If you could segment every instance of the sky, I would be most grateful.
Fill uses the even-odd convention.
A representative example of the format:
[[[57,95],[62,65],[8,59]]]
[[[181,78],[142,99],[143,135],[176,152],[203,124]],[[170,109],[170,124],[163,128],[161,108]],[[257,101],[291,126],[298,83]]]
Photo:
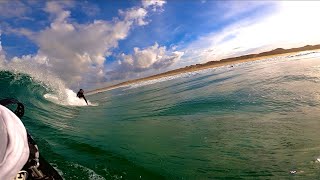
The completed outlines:
[[[148,76],[194,64],[216,61],[224,58],[262,52],[278,48],[290,48],[308,45],[320,44],[320,27],[317,22],[320,15],[320,1],[242,1],[186,0],[127,0],[116,1],[106,0],[52,1],[26,0],[22,1],[14,0],[0,0],[0,66],[14,66],[20,64],[27,64],[44,69],[62,80],[71,88],[76,89],[80,88],[93,89],[128,80]]]

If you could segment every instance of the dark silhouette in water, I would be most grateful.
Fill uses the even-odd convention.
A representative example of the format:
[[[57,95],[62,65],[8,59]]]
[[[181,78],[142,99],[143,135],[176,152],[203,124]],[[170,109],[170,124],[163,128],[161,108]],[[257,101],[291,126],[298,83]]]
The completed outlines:
[[[84,90],[82,89],[81,88],[77,94],[78,99],[79,98],[83,98],[87,104],[88,106],[88,103],[84,95]]]

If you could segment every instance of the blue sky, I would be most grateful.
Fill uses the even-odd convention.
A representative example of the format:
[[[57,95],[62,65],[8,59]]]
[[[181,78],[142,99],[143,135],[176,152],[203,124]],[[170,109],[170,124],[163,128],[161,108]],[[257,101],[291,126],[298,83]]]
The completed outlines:
[[[155,74],[197,63],[202,63],[223,58],[265,51],[280,47],[287,48],[320,43],[320,28],[316,23],[320,14],[320,3],[311,1],[231,1],[195,0],[178,1],[152,0],[105,1],[101,0],[83,1],[8,1],[2,0],[0,4],[0,31],[1,35],[0,60],[2,66],[16,63],[41,64],[43,68],[55,74],[69,86],[73,88],[84,87],[91,89],[126,80]]]

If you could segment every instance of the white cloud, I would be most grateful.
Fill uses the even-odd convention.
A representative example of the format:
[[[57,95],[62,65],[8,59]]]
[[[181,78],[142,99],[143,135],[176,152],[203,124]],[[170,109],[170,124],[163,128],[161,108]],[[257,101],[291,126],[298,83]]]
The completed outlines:
[[[52,20],[50,26],[39,32],[33,32],[26,29],[10,29],[12,33],[28,36],[31,39],[38,45],[39,49],[37,55],[27,55],[20,58],[16,57],[12,59],[12,63],[24,62],[40,64],[49,71],[56,74],[70,86],[73,87],[84,81],[99,81],[104,78],[106,58],[112,54],[113,49],[117,47],[119,41],[125,39],[128,35],[132,27],[145,25],[148,23],[146,19],[148,12],[146,8],[162,6],[162,2],[152,2],[149,6],[135,7],[125,10],[120,10],[119,14],[122,18],[115,18],[111,21],[97,20],[91,23],[81,24],[74,22],[70,17],[72,13],[66,9],[76,6],[73,1],[48,1],[44,9],[50,16]],[[165,65],[159,64],[159,67]]]
[[[135,7],[136,8],[132,8],[129,10],[125,11],[119,10],[119,14],[123,16],[124,16],[124,17],[126,21],[133,21],[137,23],[137,24],[141,26],[144,25],[149,24],[143,19],[145,18],[147,14],[147,10],[143,8]]]
[[[48,1],[46,4],[46,8],[45,6],[44,11],[48,12],[48,13],[57,15],[64,11],[66,8],[73,7],[74,5],[74,1]]]
[[[83,76],[90,74],[95,74],[98,76],[103,68],[103,64],[106,56],[110,55],[112,48],[117,47],[119,40],[126,38],[132,24],[132,21],[117,21],[111,22],[101,21],[94,21],[94,23],[82,25],[69,23],[67,19],[70,13],[67,11],[62,11],[57,17],[57,19],[52,23],[50,27],[40,32],[35,38],[35,40],[39,46],[38,54],[48,57],[50,66],[53,71],[58,73],[61,77],[69,83],[81,81]]]
[[[101,14],[100,8],[98,6],[91,3],[87,1],[82,1],[80,7],[81,9],[87,16],[94,17],[94,16],[99,14],[100,12]]]
[[[320,16],[320,2],[309,2],[281,1],[279,2],[275,2],[277,7],[272,14],[260,18],[260,19],[248,17],[229,26],[218,32],[208,34],[189,44],[187,48],[183,49],[186,53],[184,61],[189,61],[189,64],[193,64],[199,62],[206,62],[212,60],[217,60],[228,57],[260,52],[280,47],[285,48],[289,48],[301,46],[308,44],[316,44],[320,42],[320,27],[317,23],[318,19]]]
[[[30,10],[22,1],[15,1],[5,0],[1,0],[0,3],[0,15],[1,17],[12,18],[23,18],[26,13]]]
[[[114,69],[114,70],[108,73],[110,77],[106,77],[112,79],[125,78],[132,77],[136,73],[146,72],[150,70],[159,70],[159,69],[163,70],[176,62],[180,60],[184,53],[183,52],[167,50],[165,46],[159,46],[156,42],[154,45],[146,48],[142,49],[135,47],[133,55],[120,54],[118,64]]]
[[[223,13],[219,12],[220,13],[223,20],[226,20],[232,18],[238,18],[243,15],[254,11],[258,9],[261,11],[263,10],[263,7],[271,7],[274,3],[275,2],[263,1],[224,1],[220,3],[218,3],[218,5]]]
[[[164,0],[142,0],[142,4],[144,8],[147,8],[151,7],[153,11],[162,10],[163,5],[167,2]]]

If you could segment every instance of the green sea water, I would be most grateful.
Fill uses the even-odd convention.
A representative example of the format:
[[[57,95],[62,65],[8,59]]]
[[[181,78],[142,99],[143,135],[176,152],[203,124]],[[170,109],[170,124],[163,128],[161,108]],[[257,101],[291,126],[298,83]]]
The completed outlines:
[[[70,103],[62,103],[61,96],[72,99],[68,93],[63,95],[41,78],[10,70],[0,70],[0,98],[15,97],[26,105],[26,114],[21,120],[37,142],[42,156],[56,168],[65,179],[231,179],[320,179],[320,53],[314,52],[259,61],[228,66],[182,75],[167,79],[137,84],[87,96],[91,106],[81,106]],[[56,95],[56,100],[48,98],[47,94]]]

